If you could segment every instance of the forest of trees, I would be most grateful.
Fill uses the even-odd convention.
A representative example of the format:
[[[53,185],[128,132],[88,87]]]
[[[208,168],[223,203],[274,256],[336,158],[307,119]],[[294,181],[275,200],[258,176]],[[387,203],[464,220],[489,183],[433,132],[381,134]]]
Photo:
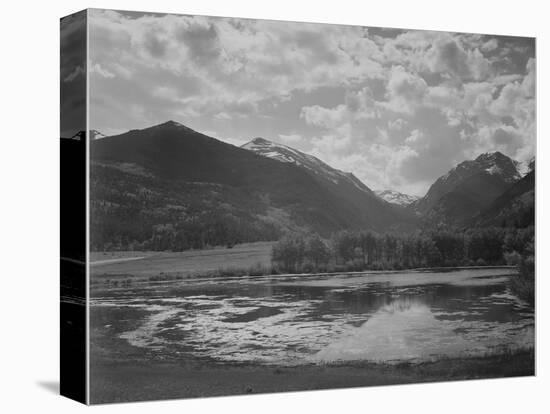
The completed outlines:
[[[193,249],[202,249],[218,246],[232,246],[237,243],[278,240],[281,236],[281,232],[273,223],[257,218],[265,213],[265,208],[257,198],[232,187],[203,183],[173,182],[143,175],[133,175],[111,168],[98,165],[94,165],[90,183],[90,205],[91,247],[93,251],[181,251]]]
[[[231,214],[225,214],[218,212],[208,212],[198,217],[188,217],[175,223],[159,224],[150,224],[148,229],[142,230],[133,225],[132,221],[126,219],[118,220],[110,227],[109,222],[116,221],[105,215],[100,223],[96,218],[96,228],[101,227],[101,232],[96,232],[92,241],[92,248],[96,250],[111,251],[129,250],[134,251],[182,251],[194,249],[203,249],[218,246],[224,246],[231,247],[238,243],[271,240],[276,240],[280,234],[277,228],[272,224],[258,221],[254,222]],[[128,220],[128,226],[124,225]]]
[[[510,280],[510,288],[518,297],[528,302],[532,306],[534,306],[535,298],[535,241],[533,236],[523,250],[521,254],[516,253],[511,255],[517,261],[518,271],[518,277],[512,278]]]
[[[318,236],[287,235],[274,245],[272,253],[272,265],[279,272],[308,272],[353,271],[458,266],[518,264],[533,239],[534,226],[521,229],[492,227],[488,228],[470,229],[462,232],[436,231],[425,233],[420,232],[408,235],[378,234],[368,231],[344,231],[337,233],[327,241]]]

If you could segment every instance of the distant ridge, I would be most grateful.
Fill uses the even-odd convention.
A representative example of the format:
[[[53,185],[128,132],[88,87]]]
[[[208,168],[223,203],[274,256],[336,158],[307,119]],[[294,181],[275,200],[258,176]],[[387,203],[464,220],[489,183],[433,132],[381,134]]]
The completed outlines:
[[[203,134],[174,121],[170,121],[151,127],[93,141],[91,145],[92,173],[119,178],[111,183],[124,183],[120,190],[96,189],[95,193],[105,198],[95,201],[96,226],[110,232],[112,217],[120,216],[124,218],[115,224],[126,223],[121,231],[128,240],[151,237],[155,228],[164,229],[168,226],[205,226],[222,234],[233,228],[243,228],[239,240],[272,240],[276,232],[313,230],[324,236],[340,230],[369,229],[382,232],[403,225],[410,226],[410,217],[397,212],[391,205],[383,201],[352,175],[335,169],[315,158],[285,147],[285,151],[300,162],[286,162],[261,155],[254,151],[229,144]]]
[[[369,193],[373,193],[370,189],[356,177],[352,173],[341,171],[330,166],[319,159],[313,156],[300,151],[288,146],[270,141],[261,137],[257,137],[240,147],[254,152],[265,157],[273,159],[281,162],[292,163],[305,168],[318,175],[323,176],[337,185],[341,180],[350,183],[359,189]]]
[[[407,206],[419,200],[420,197],[406,194],[393,190],[379,190],[374,193],[387,202],[401,206]]]
[[[518,163],[500,152],[496,151],[482,154],[475,159],[462,162],[434,182],[425,196],[411,205],[418,213],[424,217],[426,223],[433,225],[442,224],[449,224],[464,225],[473,217],[489,206],[491,202],[513,184],[522,178],[522,174],[518,169]]]

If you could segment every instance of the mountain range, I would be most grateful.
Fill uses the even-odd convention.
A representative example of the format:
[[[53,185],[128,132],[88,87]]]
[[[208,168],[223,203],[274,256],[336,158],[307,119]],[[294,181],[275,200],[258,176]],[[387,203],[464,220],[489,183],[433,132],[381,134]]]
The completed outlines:
[[[390,190],[374,192],[351,173],[336,169],[313,156],[290,147],[257,137],[239,148],[203,134],[174,121],[162,124],[91,141],[91,174],[90,187],[93,246],[104,249],[109,244],[124,247],[137,243],[144,247],[163,248],[143,244],[171,240],[182,248],[199,248],[205,245],[230,244],[247,241],[276,239],[286,232],[313,231],[323,235],[346,229],[368,229],[380,232],[406,232],[435,225],[450,225],[459,227],[493,225],[495,216],[510,221],[517,213],[527,217],[521,220],[523,224],[530,219],[529,197],[534,195],[534,173],[525,175],[521,165],[499,152],[483,154],[473,160],[463,162],[435,181],[424,197],[418,198]]]
[[[412,195],[405,194],[394,190],[378,190],[374,193],[379,197],[390,203],[395,204],[401,206],[408,206],[414,203],[420,199],[420,197]]]
[[[160,232],[189,233],[202,233],[196,237],[210,237],[203,243],[228,243],[275,238],[287,231],[314,231],[324,236],[342,229],[363,228],[381,231],[413,227],[413,214],[400,211],[379,198],[367,187],[350,174],[342,173],[315,159],[297,151],[293,156],[308,163],[308,167],[294,162],[286,162],[259,154],[253,150],[237,147],[207,136],[176,122],[170,121],[159,125],[97,140],[91,141],[91,194],[92,224],[98,245],[102,245],[117,235],[116,243],[124,245],[135,240],[139,242]],[[200,247],[204,241],[188,240],[181,242]]]
[[[466,226],[472,223],[473,219],[484,212],[496,198],[504,194],[509,188],[522,179],[524,171],[516,161],[515,161],[498,151],[479,155],[476,159],[464,161],[436,180],[430,187],[426,195],[411,205],[417,214],[423,218],[424,223],[432,226],[443,225],[449,225]]]
[[[308,170],[317,176],[330,181],[337,185],[350,184],[362,191],[372,195],[372,190],[359,180],[352,173],[346,172],[333,168],[317,158],[313,156],[287,146],[280,144],[258,137],[240,147],[254,152],[259,155],[282,162],[294,164]]]

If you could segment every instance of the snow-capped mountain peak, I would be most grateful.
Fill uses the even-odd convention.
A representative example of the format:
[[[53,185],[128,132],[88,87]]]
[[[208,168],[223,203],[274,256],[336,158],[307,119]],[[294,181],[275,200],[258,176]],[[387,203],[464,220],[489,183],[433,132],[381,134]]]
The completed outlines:
[[[332,167],[315,157],[285,145],[281,144],[258,137],[241,146],[241,148],[252,151],[262,156],[282,162],[295,164],[302,167],[319,176],[322,176],[336,184],[342,181],[348,182],[364,192],[373,193],[370,189],[351,173],[339,170]]]
[[[512,183],[520,179],[523,175],[517,170],[518,163],[505,155],[498,151],[490,152],[479,155],[474,161],[465,161],[469,166],[483,170],[492,175],[498,175],[506,182]]]
[[[419,199],[419,197],[398,192],[394,190],[378,190],[374,192],[377,196],[390,203],[405,206],[409,205]]]
[[[509,185],[513,184],[523,177],[522,173],[518,167],[518,162],[513,160],[499,151],[482,153],[476,159],[463,161],[435,181],[430,188],[427,193],[416,205],[419,211],[428,211],[442,197],[467,181],[482,174],[488,174]]]
[[[515,161],[516,168],[522,177],[526,175],[535,168],[535,158],[534,156],[529,159],[523,162]]]
[[[106,135],[97,130],[93,129],[91,130],[90,131],[90,139],[93,140],[99,139],[106,138]]]
[[[243,145],[242,148],[258,153],[260,155],[283,162],[294,163],[300,165],[304,164],[308,155],[300,152],[290,147],[270,141],[260,137],[258,137]]]
[[[445,174],[436,181],[444,183],[451,181],[458,181],[464,178],[481,172],[485,172],[491,175],[496,175],[503,179],[505,182],[512,183],[523,177],[518,168],[519,163],[515,161],[498,151],[480,154],[475,160],[467,160],[460,163]]]

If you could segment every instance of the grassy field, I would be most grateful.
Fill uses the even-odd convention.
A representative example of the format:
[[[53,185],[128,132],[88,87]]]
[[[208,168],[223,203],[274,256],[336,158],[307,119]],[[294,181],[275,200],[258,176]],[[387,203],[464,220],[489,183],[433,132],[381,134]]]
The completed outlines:
[[[281,392],[355,387],[473,379],[510,377],[534,375],[534,354],[531,350],[510,354],[473,358],[447,359],[419,364],[389,364],[357,363],[326,365],[311,365],[296,367],[270,367],[264,366],[217,364],[184,360],[176,362],[150,361],[119,361],[96,359],[91,365],[91,402],[98,403],[132,401],[155,399],[186,398],[257,393]]]
[[[247,268],[258,265],[269,266],[271,262],[271,249],[274,242],[258,242],[237,245],[230,249],[226,248],[215,248],[211,249],[179,252],[93,252],[91,256],[91,266],[92,278],[108,278],[112,279],[118,277],[125,278],[130,277],[136,279],[160,275],[176,275],[187,276],[231,267],[238,268]]]

